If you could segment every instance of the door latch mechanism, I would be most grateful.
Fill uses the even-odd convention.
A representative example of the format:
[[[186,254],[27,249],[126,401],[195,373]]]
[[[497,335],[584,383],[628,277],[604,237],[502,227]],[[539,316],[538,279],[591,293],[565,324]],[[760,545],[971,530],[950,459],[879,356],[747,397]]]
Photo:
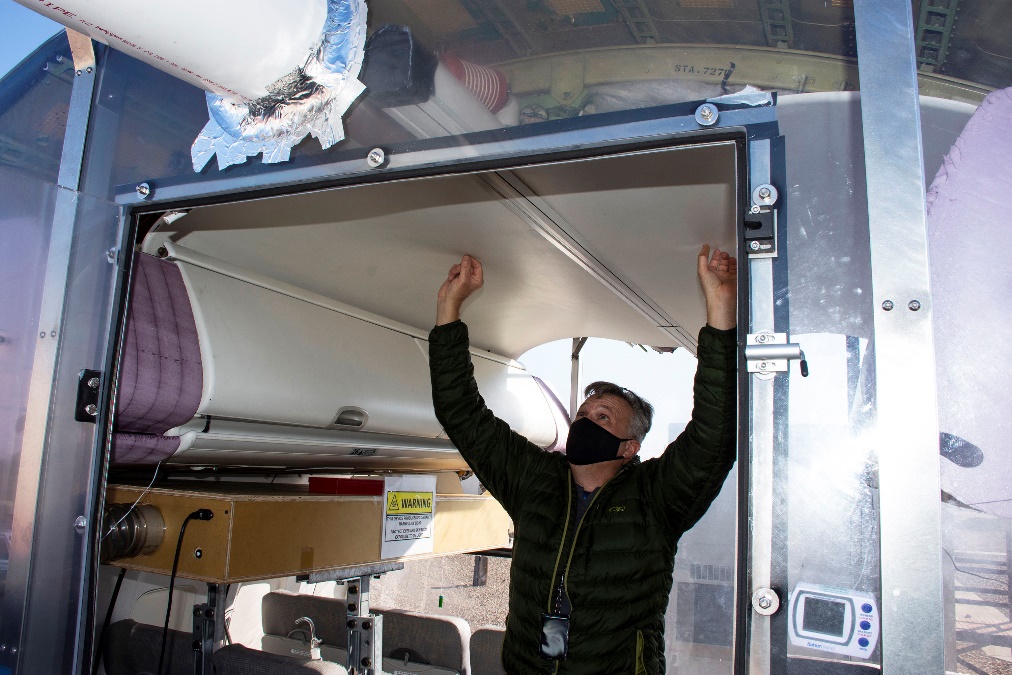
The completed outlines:
[[[756,187],[752,193],[752,202],[751,206],[744,216],[744,236],[746,249],[749,256],[755,258],[764,258],[777,257],[777,210],[773,208],[778,198],[777,188],[770,184],[763,184]]]
[[[807,377],[809,373],[807,361],[799,343],[789,343],[787,333],[775,333],[767,331],[763,331],[758,333],[748,334],[745,351],[748,372],[757,374],[760,379],[768,379],[773,377],[776,372],[788,372],[790,360],[800,360],[800,372],[803,377]]]

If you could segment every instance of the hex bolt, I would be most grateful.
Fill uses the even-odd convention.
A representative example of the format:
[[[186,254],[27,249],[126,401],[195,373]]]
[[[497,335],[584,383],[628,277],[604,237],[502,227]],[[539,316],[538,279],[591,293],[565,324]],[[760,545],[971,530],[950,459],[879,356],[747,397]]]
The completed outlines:
[[[385,152],[380,148],[374,148],[367,154],[367,164],[372,168],[379,168],[384,165],[386,158]]]
[[[759,189],[758,193],[759,197],[765,200],[769,198],[771,194],[769,188],[764,187]]]
[[[917,300],[913,300],[908,303],[909,310],[914,311],[918,311],[921,307],[921,303]]]
[[[357,628],[357,621],[354,619],[352,619],[347,622],[347,625],[349,629],[353,629]]]
[[[754,251],[758,251],[760,248],[760,243],[757,241],[753,241],[749,243],[749,248]]]
[[[88,380],[87,384],[90,388],[95,389],[99,388],[100,383],[100,379],[97,377],[93,377]]]
[[[89,404],[85,406],[85,412],[92,416],[97,416],[98,408],[96,404]]]
[[[894,308],[894,304],[893,301],[889,300],[885,300],[882,304],[882,309],[886,311],[890,311]]]
[[[758,605],[763,609],[767,609],[772,605],[771,601],[768,597],[764,596],[758,600]]]

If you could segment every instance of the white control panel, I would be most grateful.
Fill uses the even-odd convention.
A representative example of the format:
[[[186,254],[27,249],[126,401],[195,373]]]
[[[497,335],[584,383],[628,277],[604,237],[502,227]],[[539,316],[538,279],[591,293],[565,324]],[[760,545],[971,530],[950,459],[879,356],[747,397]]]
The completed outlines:
[[[789,637],[793,645],[866,659],[870,657],[877,643],[880,621],[875,596],[864,592],[817,584],[798,583],[789,599],[788,612]]]

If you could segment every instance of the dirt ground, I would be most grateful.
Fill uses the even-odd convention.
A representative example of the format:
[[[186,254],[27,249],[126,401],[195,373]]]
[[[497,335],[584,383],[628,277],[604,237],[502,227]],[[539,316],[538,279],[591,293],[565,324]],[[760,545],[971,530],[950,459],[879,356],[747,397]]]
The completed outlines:
[[[472,631],[487,625],[504,626],[507,613],[510,559],[488,557],[487,581],[484,586],[473,586],[476,556],[468,555],[456,555],[423,560],[407,561],[403,570],[386,574],[379,580],[372,582],[371,590],[373,607],[394,608],[428,614],[459,617],[468,621]]]

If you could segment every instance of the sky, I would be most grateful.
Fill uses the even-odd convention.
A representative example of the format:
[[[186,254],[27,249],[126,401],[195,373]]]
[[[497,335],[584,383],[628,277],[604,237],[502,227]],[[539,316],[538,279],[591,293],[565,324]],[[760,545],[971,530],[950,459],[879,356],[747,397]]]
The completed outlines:
[[[33,51],[50,37],[62,29],[62,26],[25,7],[10,0],[0,0],[0,77],[5,75]]]

